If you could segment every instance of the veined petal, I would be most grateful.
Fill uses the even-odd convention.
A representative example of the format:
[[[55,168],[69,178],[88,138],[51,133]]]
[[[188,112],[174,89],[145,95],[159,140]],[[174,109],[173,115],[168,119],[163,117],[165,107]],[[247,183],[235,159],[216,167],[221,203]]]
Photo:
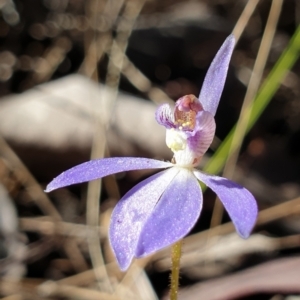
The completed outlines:
[[[229,64],[231,57],[235,44],[235,39],[232,33],[225,41],[217,53],[210,66],[205,78],[199,97],[200,102],[202,105],[205,111],[209,111],[211,114],[215,115],[220,99],[224,86],[227,74]]]
[[[156,120],[158,123],[158,124],[162,125],[168,129],[175,128],[174,119],[174,114],[173,110],[170,106],[169,104],[162,104],[156,109],[155,116]]]
[[[97,179],[113,174],[124,171],[147,169],[167,168],[174,166],[170,163],[157,160],[144,158],[126,157],[115,157],[113,158],[108,158],[93,160],[83,163],[72,168],[62,173],[51,181],[48,185],[45,191],[49,192],[55,189],[74,184],[79,183],[85,182]]]
[[[109,237],[112,248],[121,270],[125,271],[129,266],[134,256],[140,234],[145,223],[151,214],[159,199],[174,177],[179,171],[177,168],[172,168],[154,175],[141,182],[129,191],[117,204],[112,214],[109,232]]]
[[[202,193],[198,181],[190,170],[182,168],[178,168],[180,171],[172,181],[163,194],[143,227],[135,253],[136,257],[142,257],[168,246],[179,240],[189,233],[189,232],[195,224],[200,214],[202,207]]]
[[[257,212],[258,212],[256,200],[253,196],[248,190],[234,182],[222,177],[215,176],[202,173],[199,171],[194,170],[195,176],[213,190],[217,195],[223,204],[229,215],[236,229],[240,236],[244,238],[248,238],[255,223],[257,216]]]
[[[215,134],[215,130],[216,126],[215,121],[213,116],[210,112],[202,111],[197,114],[196,124],[195,129],[191,132],[185,132],[189,136],[187,140],[189,148],[195,153],[195,157],[202,157],[208,149],[212,142]]]

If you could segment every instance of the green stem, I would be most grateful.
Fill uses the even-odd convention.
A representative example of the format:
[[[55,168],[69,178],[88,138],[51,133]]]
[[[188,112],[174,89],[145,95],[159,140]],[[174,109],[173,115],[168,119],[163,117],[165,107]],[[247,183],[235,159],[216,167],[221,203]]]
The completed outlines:
[[[171,300],[177,300],[179,283],[180,262],[181,255],[182,241],[183,240],[181,240],[177,242],[172,246],[172,251],[171,258],[172,262],[171,277],[170,299]]]

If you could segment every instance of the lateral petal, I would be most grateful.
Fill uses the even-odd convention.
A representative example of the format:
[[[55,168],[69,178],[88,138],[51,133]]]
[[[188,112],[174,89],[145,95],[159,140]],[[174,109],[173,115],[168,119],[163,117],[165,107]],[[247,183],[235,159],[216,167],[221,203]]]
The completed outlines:
[[[128,268],[134,256],[140,234],[144,226],[161,196],[178,172],[178,168],[172,168],[156,174],[141,182],[129,191],[118,203],[114,209],[112,214],[109,232],[110,243],[121,270],[124,271]]]
[[[199,100],[203,107],[205,111],[207,111],[214,115],[215,115],[220,99],[224,86],[227,74],[229,64],[231,57],[235,44],[235,39],[233,33],[227,37],[227,38],[217,53],[211,64],[205,77],[201,91],[200,90]]]
[[[201,157],[205,154],[212,142],[215,134],[215,130],[216,126],[215,121],[213,116],[210,112],[204,111],[200,111],[202,112],[198,112],[197,117],[195,129],[191,132],[185,132],[188,137],[187,142],[188,140],[188,147],[194,152],[196,157]]]
[[[158,124],[162,125],[168,129],[176,127],[174,123],[175,122],[174,118],[174,114],[173,110],[169,104],[165,103],[157,107],[155,114],[155,118],[158,123]]]
[[[213,190],[217,195],[223,204],[229,215],[239,235],[244,238],[248,238],[253,228],[256,221],[258,210],[256,201],[253,195],[245,188],[236,183],[229,180],[225,178],[211,175],[205,174],[199,171],[194,170],[195,176]]]
[[[49,192],[55,189],[70,185],[89,181],[97,179],[113,174],[120,172],[133,170],[148,169],[155,169],[172,167],[173,164],[157,160],[144,158],[126,157],[116,157],[112,158],[106,158],[94,160],[89,161],[78,165],[62,173],[51,181],[46,188],[45,192]]]
[[[164,192],[151,214],[144,225],[140,234],[140,238],[135,253],[136,257],[143,257],[170,245],[183,238],[193,227],[199,217],[202,207],[202,193],[198,181],[190,170],[182,168]]]

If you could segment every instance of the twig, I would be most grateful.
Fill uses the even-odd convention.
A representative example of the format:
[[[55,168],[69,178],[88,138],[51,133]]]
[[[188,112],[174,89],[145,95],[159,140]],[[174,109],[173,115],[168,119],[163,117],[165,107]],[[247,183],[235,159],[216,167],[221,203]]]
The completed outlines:
[[[43,297],[64,297],[69,298],[74,300],[78,299],[83,300],[119,300],[119,298],[110,294],[101,292],[94,290],[84,288],[80,288],[72,286],[58,284],[52,281],[49,281],[44,283],[37,287],[37,292]]]
[[[94,268],[77,274],[75,275],[70,276],[57,281],[57,283],[67,285],[84,286],[90,284],[95,281],[96,277]],[[102,278],[106,276],[105,274],[106,270],[113,275],[117,269],[118,271],[118,267],[116,263],[114,263],[116,262],[101,266],[97,269],[97,274]]]
[[[85,239],[90,234],[93,229],[86,225],[70,223],[66,222],[54,222],[50,218],[44,217],[40,217],[36,218],[19,218],[19,225],[21,230],[31,232],[37,232],[44,235],[60,235],[77,238]],[[100,239],[104,239],[107,235],[105,231],[101,227],[97,227],[97,234]]]
[[[182,268],[188,268],[203,265],[208,263],[215,263],[227,260],[232,262],[233,258],[239,261],[241,257],[255,253],[262,253],[264,254],[285,249],[297,248],[300,244],[300,235],[295,235],[276,238],[266,236],[259,234],[254,234],[248,239],[244,241],[234,234],[230,234],[222,237],[216,237],[211,240],[209,244],[203,244],[201,248],[201,242],[194,245],[194,249],[188,251],[185,248],[181,259]],[[170,257],[165,257],[162,259],[157,261],[156,268],[160,271],[167,271],[170,264]]]
[[[2,137],[0,137],[0,156],[5,159],[8,163],[10,168],[14,173],[19,182],[25,187],[27,192],[44,214],[49,216],[53,218],[53,219],[57,221],[61,221],[61,217],[59,213],[55,207],[47,196],[42,189],[39,184],[19,158],[10,147]]]
[[[65,241],[64,242],[64,250],[69,258],[71,263],[73,267],[76,272],[82,272],[88,270],[88,266],[86,261],[84,257],[79,249],[77,242],[74,238],[69,238]]]
[[[296,215],[300,215],[300,197],[296,198],[288,201],[274,206],[263,210],[259,212],[256,227],[258,227],[277,220]],[[199,248],[199,241],[202,241],[204,246],[207,240],[208,232],[211,238],[215,236],[228,234],[236,231],[232,222],[229,222],[224,224],[214,227],[186,237],[183,241],[185,245],[185,251],[192,251]],[[153,260],[164,257],[169,255],[169,248],[154,255]]]

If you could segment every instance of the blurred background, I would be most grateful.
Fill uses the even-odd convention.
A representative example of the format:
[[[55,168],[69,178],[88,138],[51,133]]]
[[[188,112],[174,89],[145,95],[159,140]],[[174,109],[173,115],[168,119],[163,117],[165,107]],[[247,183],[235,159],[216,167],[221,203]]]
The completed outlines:
[[[300,51],[300,2],[296,0],[92,0],[0,0],[0,293],[1,299],[168,299],[170,260],[170,248],[135,262],[126,273],[120,272],[109,247],[107,232],[111,211],[122,195],[154,171],[133,171],[105,178],[102,183],[96,182],[64,188],[47,195],[43,191],[47,183],[64,170],[89,159],[113,156],[136,156],[170,160],[173,156],[165,144],[165,129],[155,123],[154,115],[157,105],[167,102],[171,104],[184,94],[198,95],[207,70],[215,54],[227,36],[233,31],[238,40],[230,65],[227,79],[216,117],[217,129],[215,139],[200,168],[210,173],[219,173],[242,184],[254,194],[258,202],[260,213],[253,235],[247,240],[240,239],[214,194],[208,190],[204,192],[204,206],[201,217],[190,235],[184,239],[179,299],[191,300],[252,299],[293,300],[300,299],[300,93],[300,65],[298,58]],[[236,134],[231,130],[236,125]]]

